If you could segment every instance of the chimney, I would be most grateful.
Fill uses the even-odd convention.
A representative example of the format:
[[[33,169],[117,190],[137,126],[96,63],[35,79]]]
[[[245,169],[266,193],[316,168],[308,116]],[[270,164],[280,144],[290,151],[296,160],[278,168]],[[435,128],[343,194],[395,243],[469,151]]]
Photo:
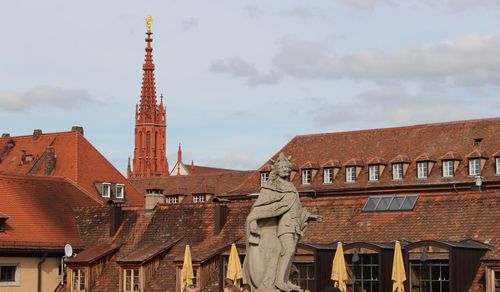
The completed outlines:
[[[73,126],[71,130],[71,131],[75,131],[80,133],[83,137],[84,135],[84,131],[83,127],[79,126]]]
[[[46,152],[45,163],[45,167],[44,174],[47,175],[51,175],[52,171],[55,169],[56,163],[56,159],[55,150],[53,146],[47,146]]]
[[[15,146],[15,142],[11,137],[7,143],[7,147],[9,148],[13,148]]]
[[[108,202],[110,215],[109,228],[109,236],[114,236],[116,232],[119,228],[121,226],[122,220],[122,207],[120,202],[115,202],[111,200],[109,201]]]
[[[1,136],[1,138],[9,138],[10,136],[10,134],[8,133],[3,133]]]
[[[35,129],[33,132],[33,139],[34,141],[38,140],[41,136],[42,134],[42,130],[40,129]]]
[[[149,215],[151,214],[158,203],[163,203],[165,199],[164,200],[163,190],[155,189],[148,189],[147,191],[146,189],[145,200],[145,215]]]
[[[223,205],[219,205],[219,204],[215,206],[215,227],[214,234],[218,234],[223,228],[227,220],[228,210],[227,206],[225,204]]]

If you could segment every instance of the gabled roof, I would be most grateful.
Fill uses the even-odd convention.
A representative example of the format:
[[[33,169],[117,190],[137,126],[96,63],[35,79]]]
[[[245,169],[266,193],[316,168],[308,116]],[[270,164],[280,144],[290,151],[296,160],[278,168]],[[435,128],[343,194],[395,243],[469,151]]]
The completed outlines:
[[[91,264],[103,258],[116,252],[120,247],[120,246],[114,243],[109,244],[105,244],[93,246],[87,248],[73,257],[65,260],[65,262],[73,265],[80,264]]]
[[[467,155],[466,157],[469,158],[481,158],[488,159],[489,157],[489,155],[484,150],[476,148],[468,154]]]
[[[458,152],[454,151],[449,151],[447,152],[438,159],[443,160],[462,160],[462,158],[460,154]]]
[[[337,160],[343,162],[345,166],[362,166],[355,183],[346,184],[344,166],[330,185],[323,184],[323,175],[321,171],[312,180],[308,188],[316,190],[345,189],[362,188],[366,186],[381,187],[392,187],[408,185],[423,185],[430,186],[430,184],[444,181],[438,166],[433,168],[427,179],[423,180],[417,179],[416,168],[416,161],[436,161],[436,157],[440,157],[453,150],[459,157],[465,157],[478,146],[474,145],[476,138],[483,138],[481,142],[481,149],[487,153],[494,153],[499,150],[500,124],[500,118],[484,119],[428,124],[401,127],[315,134],[296,136],[274,155],[265,164],[278,156],[280,152],[292,157],[292,164],[301,165],[308,161],[322,161]],[[368,181],[368,167],[361,164],[376,156],[392,163],[410,163],[402,180],[393,181],[391,169],[387,168],[380,175],[380,179],[375,183]],[[466,164],[462,163],[455,169],[453,178],[446,178],[446,183],[472,183]],[[257,191],[259,187],[259,178],[257,173],[248,178],[246,182],[231,192],[236,193],[249,193]],[[480,171],[484,181],[499,179],[495,174],[495,165],[491,158]],[[300,192],[302,188],[299,177],[295,176],[292,181]]]
[[[77,247],[82,245],[78,232],[77,223],[73,209],[77,207],[92,206],[99,206],[103,203],[69,180],[58,177],[45,177],[21,175],[0,175],[0,212],[9,214],[9,218],[6,222],[5,232],[0,233],[0,246],[16,248],[57,248],[61,250],[67,242]]]
[[[26,174],[37,175],[45,175],[45,154],[47,147],[52,146],[55,152],[56,160],[55,167],[49,175],[57,177],[65,177],[74,182],[80,186],[95,197],[103,200],[95,186],[95,182],[107,182],[125,184],[125,199],[130,203],[143,204],[143,197],[125,177],[78,131],[69,131],[41,134],[36,140],[34,135],[8,137],[0,138],[0,173]],[[31,155],[33,161],[22,160],[23,155]],[[7,147],[9,141],[13,141],[14,147]]]

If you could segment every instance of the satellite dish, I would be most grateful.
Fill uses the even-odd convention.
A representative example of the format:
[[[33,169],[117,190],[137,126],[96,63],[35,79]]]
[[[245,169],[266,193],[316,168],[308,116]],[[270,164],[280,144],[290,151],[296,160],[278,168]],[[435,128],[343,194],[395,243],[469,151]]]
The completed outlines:
[[[65,256],[69,258],[72,257],[73,253],[73,249],[71,245],[69,244],[65,244],[64,250],[65,252]]]

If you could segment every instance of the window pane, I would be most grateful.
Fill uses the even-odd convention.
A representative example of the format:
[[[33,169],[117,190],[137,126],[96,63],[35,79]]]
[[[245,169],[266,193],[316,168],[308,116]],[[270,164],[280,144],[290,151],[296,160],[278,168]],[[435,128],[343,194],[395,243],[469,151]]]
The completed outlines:
[[[389,210],[399,210],[405,198],[403,197],[394,197],[394,198],[391,203],[389,207]]]
[[[380,198],[376,197],[378,198],[369,198],[365,206],[364,210],[367,211],[371,211],[375,210],[375,208],[377,204],[380,199]]]
[[[391,197],[382,197],[378,206],[377,205],[377,210],[381,211],[389,209],[388,208],[390,203],[393,198]]]

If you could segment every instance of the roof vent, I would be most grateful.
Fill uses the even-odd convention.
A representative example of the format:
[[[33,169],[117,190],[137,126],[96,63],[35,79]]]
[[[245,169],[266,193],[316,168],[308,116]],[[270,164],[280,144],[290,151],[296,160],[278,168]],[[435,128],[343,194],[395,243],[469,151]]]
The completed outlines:
[[[84,130],[83,127],[79,126],[73,126],[71,130],[71,131],[75,131],[80,133],[83,137],[84,134]]]
[[[42,130],[40,129],[35,129],[33,132],[33,139],[34,141],[38,140],[41,136],[42,134]]]
[[[9,138],[10,136],[10,134],[8,133],[3,133],[1,136],[1,138]]]
[[[474,146],[480,146],[483,139],[484,138],[475,138],[474,141]]]

